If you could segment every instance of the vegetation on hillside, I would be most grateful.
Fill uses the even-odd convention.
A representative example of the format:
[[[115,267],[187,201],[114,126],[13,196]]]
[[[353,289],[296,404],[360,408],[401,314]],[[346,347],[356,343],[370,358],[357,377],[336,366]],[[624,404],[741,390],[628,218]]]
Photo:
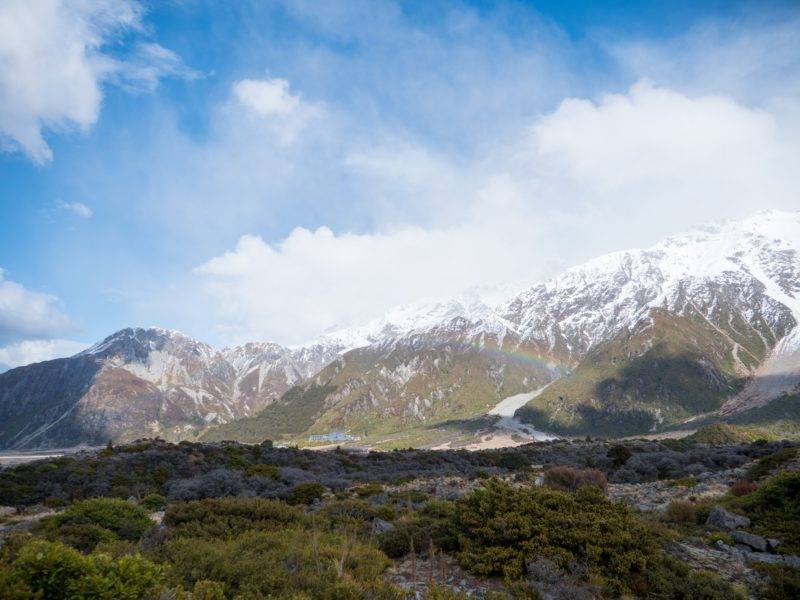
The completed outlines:
[[[314,452],[260,445],[141,442],[82,456],[43,461],[0,471],[0,503],[26,507],[43,501],[59,511],[28,528],[0,532],[0,598],[171,598],[187,600],[260,599],[409,599],[412,587],[428,600],[458,600],[465,598],[441,572],[460,568],[455,583],[470,579],[484,596],[520,599],[614,597],[734,599],[737,590],[716,575],[694,569],[672,556],[671,546],[681,530],[700,537],[707,508],[702,502],[674,503],[659,522],[605,496],[607,481],[640,482],[661,479],[694,481],[693,474],[743,466],[754,459],[778,469],[797,446],[761,442],[717,447],[642,441],[611,444],[602,442],[553,442],[497,451],[476,452],[408,450],[384,453]],[[723,500],[729,509],[750,514],[755,532],[779,538],[788,552],[797,550],[798,474],[772,475]],[[779,568],[763,575],[763,598],[779,598],[794,585],[794,572]],[[152,519],[150,512],[167,504],[162,521]]]
[[[731,352],[730,340],[702,319],[654,311],[652,324],[630,332],[625,332],[587,356],[571,375],[555,382],[518,412],[519,417],[543,430],[565,435],[599,435],[618,437],[647,433],[655,427],[667,426],[716,409],[743,385]]]

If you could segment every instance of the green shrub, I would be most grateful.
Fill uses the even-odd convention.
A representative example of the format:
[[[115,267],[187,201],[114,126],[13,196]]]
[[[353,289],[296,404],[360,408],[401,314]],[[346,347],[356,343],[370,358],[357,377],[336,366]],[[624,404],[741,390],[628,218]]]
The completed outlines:
[[[147,510],[153,512],[163,510],[166,505],[166,499],[161,494],[151,493],[140,500],[139,504]]]
[[[115,600],[138,600],[156,588],[164,579],[164,568],[136,555],[115,559],[103,554],[84,555],[61,543],[42,540],[32,540],[23,546],[8,570],[7,580],[21,588],[26,587],[33,593],[33,597],[48,600],[71,600],[83,598]]]
[[[752,435],[742,428],[724,423],[715,423],[703,427],[691,435],[685,438],[687,442],[696,443],[702,443],[712,445],[721,445],[745,443],[752,441]]]
[[[305,517],[299,509],[288,505],[282,501],[257,498],[219,498],[196,501],[172,503],[168,506],[163,519],[164,524],[170,527],[172,536],[212,538],[226,539],[246,531],[257,530],[271,531],[281,529],[290,525],[304,522]]]
[[[259,476],[277,481],[280,477],[280,472],[277,466],[272,464],[260,463],[248,467],[245,473],[248,477]]]
[[[63,513],[42,520],[38,527],[38,531],[43,531],[51,540],[59,540],[85,552],[91,551],[98,543],[118,539],[133,541],[140,539],[145,532],[154,526],[145,509],[131,502],[112,498],[96,498],[78,502],[67,508]]]
[[[756,570],[767,578],[765,583],[761,587],[759,596],[765,600],[793,600],[800,597],[800,570],[786,566],[778,565],[760,564],[756,566]]]
[[[383,485],[377,482],[373,482],[354,488],[353,490],[356,495],[361,498],[365,498],[377,495],[383,493]]]
[[[800,450],[799,446],[787,447],[779,449],[773,453],[761,458],[748,470],[746,478],[751,481],[757,481],[769,475],[783,464],[795,458]]]
[[[637,597],[658,598],[680,600],[684,599],[723,600],[737,600],[737,596],[731,585],[711,573],[690,570],[685,564],[671,557],[664,556],[660,560],[653,563],[643,572],[634,573],[629,582],[630,589]]]
[[[546,488],[516,489],[494,479],[483,488],[457,501],[453,518],[454,529],[458,532],[459,548],[457,556],[462,567],[479,575],[504,575],[512,580],[521,578],[525,572],[525,562],[528,557],[537,556],[551,561],[558,569],[567,570],[574,564],[586,564],[586,579],[602,584],[607,594],[618,595],[632,592],[642,596],[672,598],[693,597],[724,598],[718,595],[699,596],[672,594],[682,583],[693,591],[709,588],[726,593],[731,590],[730,586],[715,579],[707,581],[696,574],[682,579],[667,579],[669,568],[663,568],[666,557],[661,549],[661,540],[653,528],[638,519],[626,505],[609,501],[596,487],[583,486],[572,494]],[[670,595],[661,595],[660,590],[670,591]]]
[[[630,510],[622,505],[609,502],[596,488],[582,487],[574,495],[547,489],[515,489],[494,479],[484,488],[456,502],[455,521],[461,549],[458,557],[463,567],[482,575],[504,574],[513,578],[522,577],[526,557],[536,554],[550,559],[560,568],[564,568],[573,560],[590,559],[598,574],[621,581],[633,570],[644,568],[647,555],[652,554],[656,544],[652,532],[636,520]]]
[[[678,487],[693,488],[698,485],[698,481],[696,477],[692,475],[689,476],[673,480],[669,483],[673,486]]]
[[[384,555],[374,548],[338,533],[290,528],[268,532],[256,531],[247,532],[227,540],[215,540],[184,538],[167,541],[164,547],[164,554],[171,564],[175,582],[191,585],[200,580],[208,579],[221,583],[228,598],[238,595],[244,598],[284,597],[290,594],[305,593],[314,598],[398,598],[398,591],[394,587],[382,581],[381,574],[388,564]]]
[[[729,546],[733,546],[734,542],[732,537],[729,533],[723,532],[712,532],[709,536],[707,542],[710,546],[716,545],[716,541],[721,541],[725,544]]]
[[[287,501],[290,505],[295,505],[302,504],[309,505],[320,499],[325,495],[327,488],[318,482],[300,483],[290,491]]]
[[[766,481],[755,491],[745,496],[734,498],[727,502],[728,506],[745,514],[751,519],[752,527],[756,533],[781,540],[779,551],[787,553],[796,553],[800,552],[800,494],[800,472],[796,473],[782,473]]]

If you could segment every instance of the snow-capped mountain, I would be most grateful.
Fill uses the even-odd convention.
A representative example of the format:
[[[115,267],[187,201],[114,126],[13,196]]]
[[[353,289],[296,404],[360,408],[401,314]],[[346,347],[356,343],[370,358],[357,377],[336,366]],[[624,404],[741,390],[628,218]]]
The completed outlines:
[[[742,220],[699,228],[667,239],[650,248],[610,253],[568,270],[546,282],[471,291],[457,298],[422,301],[395,309],[366,325],[329,332],[309,344],[290,348],[265,341],[217,351],[180,333],[156,328],[122,330],[72,358],[31,365],[0,374],[0,446],[48,445],[156,434],[177,438],[192,436],[211,425],[224,424],[214,436],[237,436],[242,418],[254,437],[346,428],[370,435],[484,414],[504,396],[530,391],[558,379],[519,413],[545,431],[615,434],[646,431],[712,411],[735,413],[763,404],[778,394],[796,390],[800,374],[800,212],[771,211]]]
[[[497,310],[523,340],[544,343],[548,349],[572,362],[579,361],[588,351],[641,322],[654,307],[679,314],[696,311],[712,322],[718,321],[720,310],[734,309],[750,332],[742,332],[723,322],[716,324],[734,337],[754,335],[767,351],[800,320],[800,213],[768,212],[740,221],[707,227],[667,239],[647,250],[632,250],[605,255],[569,270],[549,281],[532,287]],[[752,357],[737,355],[747,370],[753,365]]]
[[[335,356],[330,348],[292,350],[273,343],[251,343],[218,351],[179,332],[154,327],[123,329],[73,357],[21,367],[2,374],[0,381],[0,446],[15,447],[68,445],[80,442],[100,443],[111,438],[118,440],[154,435],[175,439],[191,437],[208,426],[255,414],[295,385],[317,371]]]

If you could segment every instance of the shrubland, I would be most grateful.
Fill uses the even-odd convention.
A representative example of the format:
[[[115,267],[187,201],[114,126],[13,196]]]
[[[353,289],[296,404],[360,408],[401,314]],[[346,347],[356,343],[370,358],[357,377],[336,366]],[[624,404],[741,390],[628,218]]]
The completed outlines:
[[[187,600],[256,599],[407,599],[410,593],[393,574],[400,564],[434,563],[445,555],[468,577],[499,582],[501,598],[585,598],[608,597],[733,599],[738,592],[718,575],[696,570],[672,556],[671,546],[681,534],[701,535],[708,505],[690,500],[670,505],[659,520],[606,497],[608,482],[693,481],[701,474],[751,464],[762,475],[721,500],[730,511],[748,513],[758,534],[780,537],[786,551],[797,551],[798,475],[772,472],[792,458],[794,446],[774,443],[730,444],[719,447],[681,442],[553,442],[485,452],[403,450],[383,453],[340,450],[316,452],[262,445],[168,443],[145,440],[129,446],[110,447],[101,452],[39,462],[0,471],[0,503],[30,511],[42,503],[57,510],[31,527],[0,533],[0,598],[138,598]],[[792,570],[774,569],[763,575],[766,585],[753,592],[767,598],[786,598],[798,579]],[[412,576],[421,598],[446,600],[467,597],[414,567]],[[163,510],[163,518],[153,519],[152,512]]]

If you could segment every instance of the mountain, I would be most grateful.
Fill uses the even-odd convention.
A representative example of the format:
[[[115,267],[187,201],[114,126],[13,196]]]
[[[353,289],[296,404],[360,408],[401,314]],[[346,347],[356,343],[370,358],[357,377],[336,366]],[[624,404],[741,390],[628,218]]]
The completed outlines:
[[[373,442],[402,434],[409,443],[432,443],[442,429],[470,427],[504,398],[548,386],[517,411],[517,418],[541,430],[566,435],[634,435],[676,427],[700,419],[759,420],[793,413],[800,383],[800,213],[772,211],[738,221],[699,228],[665,240],[648,249],[617,252],[591,260],[540,284],[472,290],[458,298],[424,301],[400,307],[365,325],[330,332],[308,344],[292,348],[260,341],[217,351],[180,333],[156,328],[122,330],[74,357],[22,367],[0,374],[0,447],[42,447],[158,435],[172,439],[295,439],[339,429]]]
[[[553,348],[575,365],[572,374],[549,387],[518,413],[521,419],[558,433],[615,435],[643,433],[727,406],[730,414],[743,398],[757,396],[748,406],[765,402],[800,383],[795,327],[800,319],[800,213],[768,212],[740,221],[699,229],[664,241],[649,249],[614,253],[586,263],[524,293],[505,308],[504,316],[517,324],[522,339],[539,338],[547,330]],[[771,364],[784,375],[779,385]],[[770,388],[761,395],[754,390]]]
[[[13,369],[0,375],[0,447],[15,448],[65,446],[81,443],[98,444],[110,439],[124,440],[157,435],[170,439],[189,438],[209,426],[254,414],[278,398],[294,385],[315,372],[335,356],[336,345],[318,346],[299,352],[272,343],[256,343],[215,351],[209,346],[177,332],[156,328],[123,329],[75,356]]]
[[[363,339],[362,346],[343,355],[254,418],[230,423],[206,435],[210,439],[298,436],[340,429],[378,440],[399,431],[420,430],[481,415],[506,396],[552,384],[516,413],[519,418],[539,429],[567,435],[629,435],[661,430],[756,394],[762,404],[800,383],[796,337],[800,286],[800,213],[766,212],[741,221],[705,227],[667,239],[651,248],[612,253],[571,269],[549,281],[531,286],[493,306],[471,299],[419,304],[394,311],[384,319],[344,335]]]

